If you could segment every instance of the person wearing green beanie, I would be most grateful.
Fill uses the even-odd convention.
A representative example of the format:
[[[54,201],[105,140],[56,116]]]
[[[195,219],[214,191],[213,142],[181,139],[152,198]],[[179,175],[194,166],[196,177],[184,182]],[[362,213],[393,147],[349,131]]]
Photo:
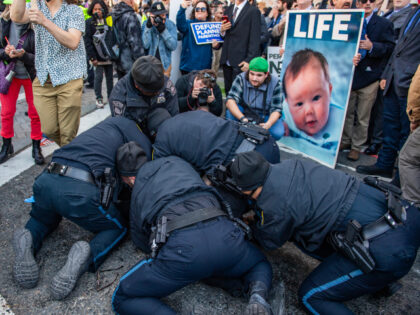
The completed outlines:
[[[285,133],[285,126],[281,118],[283,98],[282,88],[278,78],[270,75],[268,71],[269,66],[267,60],[261,57],[256,57],[249,62],[249,70],[240,74],[236,77],[228,94],[226,105],[227,109],[226,114],[226,119],[237,120],[243,123],[253,122],[258,124],[264,128],[268,129],[273,137],[278,141]]]

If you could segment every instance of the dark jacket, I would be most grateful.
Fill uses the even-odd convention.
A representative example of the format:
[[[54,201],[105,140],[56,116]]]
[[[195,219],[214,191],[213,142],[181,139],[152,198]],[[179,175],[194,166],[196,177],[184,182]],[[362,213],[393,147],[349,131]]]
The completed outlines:
[[[120,51],[120,56],[118,61],[116,62],[118,70],[127,73],[130,71],[132,65],[136,59],[144,55],[144,52],[142,44],[141,24],[133,8],[123,2],[120,2],[114,6],[112,13],[113,25],[116,29],[118,35],[118,39]]]
[[[193,87],[194,80],[196,76],[197,72],[195,71],[179,78],[175,85],[177,90],[179,109],[180,112],[184,112],[194,110],[198,107],[198,99],[194,99],[191,94]],[[223,108],[223,104],[222,93],[218,85],[214,84],[213,92],[215,99],[212,103],[208,104],[209,110],[213,115],[219,116],[222,114]]]
[[[110,117],[76,137],[73,141],[55,151],[53,155],[52,160],[66,165],[73,166],[84,169],[92,173],[98,181],[107,167],[111,168],[114,175],[116,174],[115,165],[116,154],[119,147],[125,143],[132,141],[136,142],[143,148],[146,153],[148,160],[151,160],[151,143],[145,135],[141,133],[134,122],[128,119],[121,117]]]
[[[384,91],[384,95],[387,94],[392,83],[394,85],[397,96],[402,98],[407,96],[409,87],[413,76],[416,71],[420,61],[420,23],[417,23],[417,25],[404,35],[404,31],[414,14],[420,10],[420,6],[416,9],[411,11],[401,29],[400,35],[396,46],[395,47],[382,76],[383,79],[386,79],[386,85]]]
[[[212,59],[212,44],[206,44],[198,45],[196,44],[193,32],[191,28],[191,23],[203,22],[198,20],[187,20],[185,14],[186,9],[180,7],[176,18],[176,22],[178,30],[183,35],[182,42],[182,48],[180,64],[179,69],[188,72],[195,70],[211,69]]]
[[[144,97],[141,93],[135,86],[130,73],[129,73],[116,83],[112,91],[109,101],[112,116],[124,116],[134,121],[144,127],[148,113],[155,108],[162,107],[167,109],[172,116],[173,116],[179,113],[176,89],[172,82],[165,75],[165,82],[163,87],[160,91],[157,96],[151,97]]]
[[[10,29],[12,21],[11,20],[7,21],[1,19],[2,30],[1,34],[1,38],[0,59],[9,62],[14,60],[18,60],[22,61],[32,81],[36,78],[35,59],[35,42],[34,31],[30,28],[28,23],[28,29],[25,31],[29,33],[23,44],[22,48],[26,51],[21,58],[11,58],[5,53],[4,49],[7,45],[5,37],[9,37]]]
[[[190,164],[175,156],[165,157],[147,163],[141,167],[137,175],[132,194],[130,210],[130,229],[132,240],[136,246],[146,253],[150,252],[149,245],[150,229],[155,224],[158,217],[166,211],[170,206],[175,205],[185,200],[204,195],[218,195],[214,188],[207,186],[202,180],[197,172],[192,168]]]
[[[223,164],[233,158],[234,153],[240,142],[243,138],[239,134],[237,125],[204,111],[199,110],[197,111],[190,111],[177,115],[166,121],[159,127],[154,146],[154,158],[158,158],[173,155],[179,156],[192,164],[197,171],[202,172],[206,172],[212,169],[215,165]]]
[[[405,21],[410,13],[413,10],[410,3],[410,5],[406,7],[395,13],[393,13],[394,11],[393,9],[387,12],[383,17],[386,18],[393,23],[393,25],[395,32],[395,39],[396,41],[399,37],[401,28],[405,23]]]
[[[373,14],[367,26],[367,36],[373,44],[372,51],[367,53],[366,57],[362,59],[355,69],[352,90],[357,90],[365,87],[379,80],[389,58],[395,45],[394,38],[394,31],[392,23],[386,19]]]
[[[97,52],[93,42],[93,35],[96,33],[97,29],[97,24],[95,18],[92,17],[86,20],[86,25],[84,37],[85,47],[88,60],[90,60],[107,61],[103,59],[97,54]]]
[[[256,202],[257,208],[262,220],[252,226],[255,238],[264,248],[271,249],[280,247],[287,241],[292,241],[305,250],[310,252],[318,249],[329,232],[337,229],[354,202],[360,183],[356,178],[339,171],[330,169],[311,161],[293,160],[288,160],[271,166],[261,192]]]
[[[220,64],[223,65],[229,61],[231,66],[237,68],[239,63],[245,60],[248,64],[255,57],[259,56],[260,50],[261,22],[260,13],[258,9],[247,2],[240,13],[236,18],[236,20],[231,29],[226,32],[222,49]],[[234,5],[228,7],[225,13],[231,22],[232,20]]]

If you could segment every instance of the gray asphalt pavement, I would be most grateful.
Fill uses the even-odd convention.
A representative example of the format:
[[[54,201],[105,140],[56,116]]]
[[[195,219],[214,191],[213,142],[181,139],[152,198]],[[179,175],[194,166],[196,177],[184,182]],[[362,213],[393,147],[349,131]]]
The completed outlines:
[[[0,209],[0,295],[6,299],[15,314],[112,314],[111,303],[112,294],[118,283],[119,278],[138,262],[145,257],[143,253],[135,248],[129,237],[110,255],[97,274],[87,273],[82,276],[75,289],[68,298],[59,302],[51,299],[48,289],[49,284],[53,276],[65,263],[69,249],[76,240],[88,240],[93,236],[67,220],[63,220],[58,229],[46,239],[37,257],[41,272],[39,284],[35,289],[27,290],[19,288],[12,279],[12,271],[13,253],[11,245],[12,232],[25,224],[29,217],[30,207],[24,200],[32,195],[32,186],[34,179],[43,169],[39,166],[34,166],[0,188],[0,194],[2,202]],[[267,253],[274,270],[274,288],[282,281],[285,286],[285,298],[286,314],[306,314],[297,299],[297,291],[301,282],[317,265],[317,261],[303,254],[291,244],[287,244],[280,249]],[[192,304],[202,311],[200,314],[240,314],[246,305],[245,300],[231,297],[220,289],[212,288],[201,283],[195,283],[163,299],[181,314],[189,314]],[[347,304],[357,314],[419,314],[420,308],[419,286],[420,276],[420,262],[418,258],[411,272],[402,281],[404,287],[391,298],[378,298],[367,296],[356,299]],[[301,157],[282,152],[282,159]],[[337,167],[351,173],[348,168]]]

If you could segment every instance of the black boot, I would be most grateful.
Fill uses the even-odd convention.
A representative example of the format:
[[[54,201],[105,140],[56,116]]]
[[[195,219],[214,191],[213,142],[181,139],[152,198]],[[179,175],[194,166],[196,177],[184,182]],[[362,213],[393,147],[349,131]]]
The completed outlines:
[[[40,146],[40,140],[32,140],[32,147],[33,145],[32,152],[32,157],[34,158],[35,162],[37,165],[41,165],[45,163]]]
[[[11,138],[4,138],[3,136],[3,144],[0,153],[0,164],[5,162],[6,161],[10,158],[14,151],[12,143]]]
[[[268,295],[268,288],[263,282],[257,281],[251,283],[249,287],[249,294],[250,298],[247,306],[245,310],[244,315],[272,315],[273,313],[271,307],[267,301]]]

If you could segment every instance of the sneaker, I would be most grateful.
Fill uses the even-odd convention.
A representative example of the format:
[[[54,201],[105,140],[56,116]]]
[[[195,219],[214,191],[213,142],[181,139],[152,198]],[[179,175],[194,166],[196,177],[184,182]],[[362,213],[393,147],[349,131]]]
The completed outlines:
[[[22,287],[27,289],[34,288],[37,284],[39,277],[39,268],[35,260],[33,253],[33,247],[32,236],[29,230],[25,229],[20,229],[15,231],[13,237],[13,244],[15,255],[15,262],[13,268],[13,274],[14,278],[18,284]]]
[[[104,108],[104,104],[102,100],[103,99],[97,99],[96,102],[96,106],[99,110],[100,109]]]
[[[74,244],[70,250],[66,264],[62,268],[53,278],[51,284],[50,289],[52,297],[56,300],[61,300],[68,296],[74,288],[77,281],[80,277],[87,269],[89,261],[91,251],[90,250],[90,246],[87,242],[83,241],[79,241]]]

